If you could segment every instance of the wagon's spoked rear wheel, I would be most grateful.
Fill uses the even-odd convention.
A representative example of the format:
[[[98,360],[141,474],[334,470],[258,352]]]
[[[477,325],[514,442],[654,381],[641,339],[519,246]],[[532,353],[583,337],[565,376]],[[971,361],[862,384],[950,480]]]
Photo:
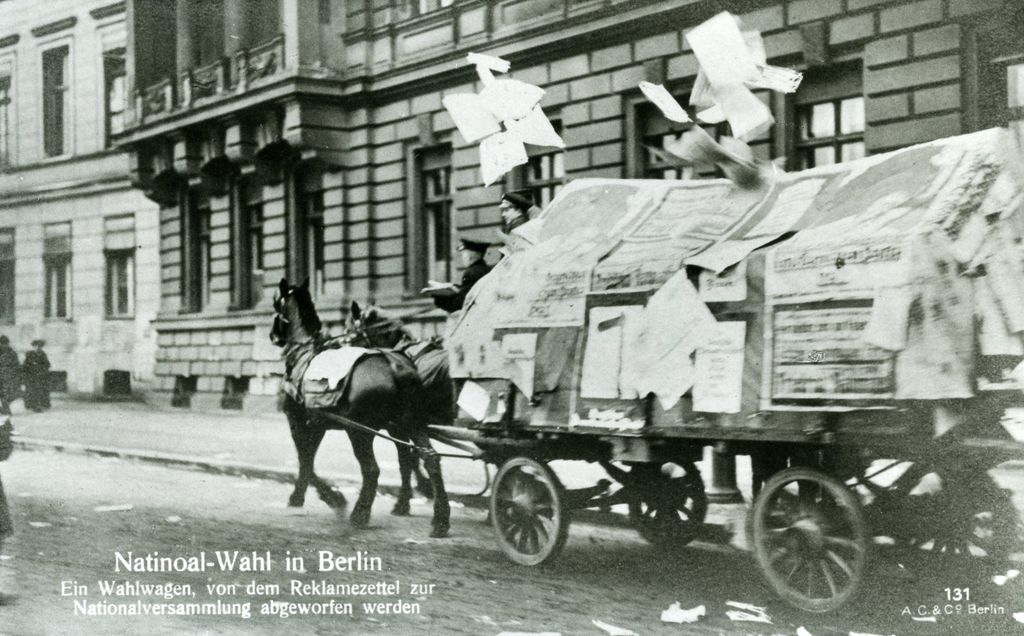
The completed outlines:
[[[751,512],[755,556],[770,585],[789,603],[803,610],[814,612],[826,612],[839,608],[854,595],[863,579],[868,545],[866,526],[858,499],[840,481],[815,469],[805,468],[792,468],[781,471],[768,480],[755,502]]]
[[[546,464],[524,457],[517,457],[506,462],[499,471],[493,484],[491,500],[491,514],[492,524],[502,549],[514,562],[524,565],[537,565],[556,557],[566,543],[570,518],[565,503],[564,489],[557,477]]]
[[[635,486],[638,495],[629,505],[630,516],[641,536],[654,545],[668,548],[685,546],[698,535],[706,517],[708,502],[701,475],[693,464],[673,464],[655,465],[645,464],[634,467],[630,474],[639,478]]]

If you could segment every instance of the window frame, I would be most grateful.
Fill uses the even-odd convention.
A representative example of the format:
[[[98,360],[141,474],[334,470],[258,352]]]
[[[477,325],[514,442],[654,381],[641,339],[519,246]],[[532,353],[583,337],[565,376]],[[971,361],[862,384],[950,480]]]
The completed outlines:
[[[42,93],[39,101],[40,155],[43,160],[54,160],[64,158],[73,154],[74,139],[73,128],[73,117],[75,109],[71,107],[74,100],[74,48],[70,38],[64,38],[47,43],[38,49],[39,69],[39,82],[38,89]],[[48,100],[47,73],[45,59],[48,54],[62,49],[66,51],[63,60],[64,66],[63,81],[60,86],[61,104],[61,121],[60,152],[51,153],[48,144],[51,137],[47,131],[47,121],[49,109]]]
[[[447,236],[447,272],[442,280],[451,280],[458,268],[455,246],[455,214],[453,181],[454,169],[453,159],[454,147],[450,140],[432,144],[410,147],[408,155],[408,177],[409,194],[407,198],[406,227],[406,252],[407,258],[406,267],[407,290],[411,295],[427,284],[428,279],[441,280],[443,275],[435,270],[435,262],[431,253],[431,214],[427,213],[426,206],[442,206]],[[447,178],[445,182],[446,190],[441,196],[428,197],[426,193],[427,181],[425,173],[446,169]]]
[[[261,184],[254,176],[245,176],[232,182],[231,198],[232,214],[231,234],[232,250],[232,299],[231,309],[238,310],[250,309],[256,306],[262,297],[262,274],[264,267],[264,247],[262,233],[264,220],[263,211],[264,204]]]
[[[528,159],[527,163],[517,167],[510,173],[508,190],[530,190],[535,205],[542,209],[552,200],[567,182],[567,171],[565,167],[565,148],[542,146],[537,146],[526,144]],[[561,157],[561,174],[533,181],[530,174],[534,169],[536,160],[543,161],[550,158],[552,162],[551,172],[555,172],[555,157]],[[561,118],[556,115],[549,118],[555,131],[561,136],[563,128]]]
[[[787,98],[786,146],[787,170],[798,171],[804,169],[803,153],[814,148],[832,144],[835,152],[836,163],[841,163],[841,145],[858,141],[864,144],[864,156],[870,155],[866,143],[867,120],[866,109],[866,100],[863,87],[863,61],[857,58],[805,71],[801,89]],[[802,109],[828,102],[836,104],[851,98],[860,98],[864,112],[863,130],[847,134],[840,134],[840,108],[834,108],[835,135],[827,138],[802,140]]]
[[[0,228],[0,235],[10,236],[10,252],[0,246],[0,292],[9,289],[8,293],[0,293],[0,324],[13,325],[16,321],[16,285],[17,281],[16,274],[17,266],[16,241],[17,232],[15,227]]]
[[[122,248],[120,249],[104,249],[105,271],[105,286],[104,295],[105,315],[106,319],[123,319],[135,317],[136,278],[135,271],[135,248]],[[115,298],[113,293],[114,289],[112,282],[112,271],[111,266],[123,259],[128,262],[125,268],[126,276],[125,292],[126,308],[123,312],[116,309],[115,303],[120,297]]]
[[[179,217],[182,236],[180,250],[181,262],[180,295],[181,301],[180,313],[200,313],[209,305],[211,248],[210,235],[211,208],[209,198],[198,185],[183,184],[179,196]]]
[[[111,107],[111,93],[114,81],[120,78],[122,82],[122,93],[127,101],[127,92],[126,47],[121,46],[105,49],[102,54],[103,84],[103,113],[104,129],[103,148],[113,148],[112,139],[114,135],[123,132],[127,107],[127,103],[121,103],[121,110],[114,112]],[[121,117],[119,130],[114,130],[114,119],[117,115]],[[114,68],[116,59],[120,59],[120,69]],[[116,57],[117,52],[120,52],[120,56]]]
[[[73,252],[72,248],[73,228],[70,221],[44,224],[43,259],[44,292],[43,315],[44,320],[73,320],[73,277],[72,266]],[[58,226],[67,226],[66,236],[60,235],[52,237],[47,236],[47,229]],[[50,246],[59,241],[63,242],[59,249]],[[58,302],[63,292],[63,303]],[[53,276],[59,277],[55,283]]]
[[[0,59],[0,109],[0,172],[14,165],[12,124],[14,120],[14,97],[14,76],[13,65],[4,65],[4,60]]]

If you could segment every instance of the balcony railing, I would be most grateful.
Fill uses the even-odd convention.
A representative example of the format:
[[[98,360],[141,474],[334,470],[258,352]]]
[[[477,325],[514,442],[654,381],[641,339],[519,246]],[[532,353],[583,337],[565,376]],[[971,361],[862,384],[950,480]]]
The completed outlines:
[[[222,58],[209,64],[182,73],[180,77],[181,94],[181,105],[187,107],[198,100],[216,95],[225,92],[229,83],[229,63],[227,58]]]
[[[174,84],[170,78],[165,78],[157,83],[143,89],[136,94],[136,112],[140,113],[143,118],[166,113],[172,110],[174,103]]]
[[[285,56],[283,35],[279,35],[271,40],[246,50],[240,50],[235,55],[236,83],[236,91],[243,92],[251,85],[263,79],[277,74],[284,69]]]
[[[285,68],[284,36],[279,34],[272,39],[253,47],[235,52],[232,58],[225,57],[205,65],[184,71],[178,75],[176,82],[166,78],[153,85],[137,90],[135,98],[137,123],[143,123],[150,118],[165,116],[176,109],[189,109],[199,101],[217,98],[225,98],[246,92],[249,88],[265,79],[279,75]]]

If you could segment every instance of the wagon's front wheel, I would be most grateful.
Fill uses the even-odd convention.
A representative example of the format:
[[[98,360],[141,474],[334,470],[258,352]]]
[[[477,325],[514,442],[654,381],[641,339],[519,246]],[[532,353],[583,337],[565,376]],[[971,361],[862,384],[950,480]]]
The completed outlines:
[[[801,609],[813,612],[825,612],[837,609],[855,594],[863,579],[868,543],[866,526],[860,505],[854,494],[840,481],[815,469],[807,468],[791,468],[779,472],[768,480],[753,505],[751,515],[754,554],[769,583],[784,600]]]
[[[566,542],[570,520],[569,511],[566,506],[564,488],[552,470],[545,464],[526,457],[516,457],[505,462],[497,474],[492,488],[491,505],[491,519],[498,541],[506,555],[516,563],[532,566],[540,564],[557,556]]]
[[[638,478],[634,483],[637,495],[629,505],[629,513],[641,536],[654,545],[665,548],[673,548],[685,546],[697,537],[705,520],[708,504],[703,481],[699,472],[691,462],[683,465],[674,464],[654,465],[644,464],[634,467],[630,474]]]

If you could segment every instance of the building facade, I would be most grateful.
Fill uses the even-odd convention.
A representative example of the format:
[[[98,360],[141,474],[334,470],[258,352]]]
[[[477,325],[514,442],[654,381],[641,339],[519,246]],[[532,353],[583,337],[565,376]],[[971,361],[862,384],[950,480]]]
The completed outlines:
[[[762,32],[770,63],[803,70],[805,81],[795,95],[762,94],[778,121],[773,130],[751,144],[756,155],[797,170],[1007,123],[1018,116],[1024,100],[1024,13],[1016,0],[741,0],[720,2],[685,0],[128,0],[126,127],[117,141],[130,152],[134,184],[160,206],[160,301],[155,386],[185,402],[190,396],[229,403],[276,392],[282,362],[268,341],[270,299],[279,278],[309,278],[323,318],[336,323],[350,300],[372,301],[396,311],[423,334],[440,332],[445,317],[416,293],[428,279],[455,279],[457,230],[497,226],[497,198],[504,188],[529,188],[542,205],[569,179],[580,177],[691,178],[714,176],[713,167],[678,169],[657,150],[680,130],[644,100],[636,85],[642,80],[665,84],[684,104],[699,67],[682,34],[725,7],[741,16],[745,27]],[[566,142],[566,150],[533,148],[530,162],[490,189],[481,186],[477,147],[464,142],[441,105],[443,95],[480,90],[466,52],[497,54],[513,63],[510,76],[545,88],[542,106]]]
[[[127,32],[124,3],[64,0],[42,3],[25,0],[0,0],[0,330],[23,355],[34,338],[46,339],[54,388],[75,392],[116,394],[147,389],[153,375],[156,338],[150,324],[159,309],[158,207],[132,186],[128,173],[128,154],[115,148],[112,139],[124,128]]]

